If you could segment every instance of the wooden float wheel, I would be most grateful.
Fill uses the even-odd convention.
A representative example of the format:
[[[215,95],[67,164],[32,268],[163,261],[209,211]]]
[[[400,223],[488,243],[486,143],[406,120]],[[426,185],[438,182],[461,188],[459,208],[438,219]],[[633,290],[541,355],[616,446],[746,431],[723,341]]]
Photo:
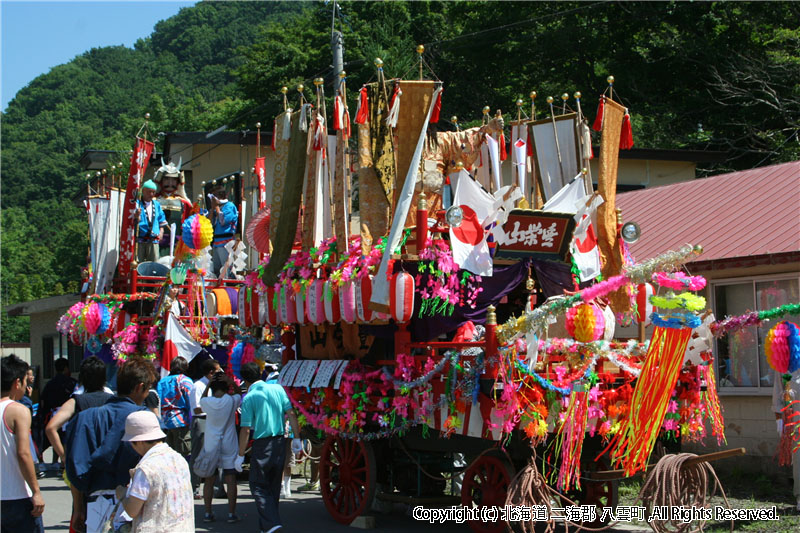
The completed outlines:
[[[565,495],[577,505],[590,505],[596,508],[596,517],[594,521],[581,522],[583,526],[594,528],[601,527],[611,522],[610,517],[602,521],[603,507],[610,507],[614,512],[618,503],[618,480],[590,480],[591,472],[608,470],[610,466],[606,457],[602,456],[596,461],[588,457],[581,460],[581,488],[569,491]],[[567,502],[563,501],[564,506],[571,505]]]
[[[337,522],[348,525],[357,517],[369,510],[375,493],[375,460],[371,445],[365,442],[329,436],[324,443],[319,464],[320,489],[323,501],[329,513]]]
[[[481,508],[494,506],[498,508],[504,507],[510,483],[513,476],[513,469],[504,461],[497,457],[484,454],[476,459],[467,469],[464,473],[461,492],[461,504],[467,507]],[[498,533],[506,531],[506,521],[500,521],[498,516],[496,521],[469,521],[468,523],[472,531],[476,533]]]

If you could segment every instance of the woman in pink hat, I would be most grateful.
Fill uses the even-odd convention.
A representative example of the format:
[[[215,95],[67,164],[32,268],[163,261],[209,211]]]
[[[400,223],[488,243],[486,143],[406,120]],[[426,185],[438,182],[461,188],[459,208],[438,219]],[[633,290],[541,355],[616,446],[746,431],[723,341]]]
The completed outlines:
[[[131,482],[127,489],[121,486],[117,486],[117,498],[121,500],[125,511],[133,520],[132,533],[194,532],[194,522],[193,495],[189,468],[185,459],[165,443],[166,436],[161,429],[157,417],[150,411],[145,410],[132,413],[127,417],[123,440],[129,442],[133,448],[142,458],[132,473]]]

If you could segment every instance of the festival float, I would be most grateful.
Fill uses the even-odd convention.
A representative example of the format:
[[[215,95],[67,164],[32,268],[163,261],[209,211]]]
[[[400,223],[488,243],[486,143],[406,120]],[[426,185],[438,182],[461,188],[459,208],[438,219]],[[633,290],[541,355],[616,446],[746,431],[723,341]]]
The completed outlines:
[[[536,109],[536,92],[530,93],[530,107],[518,99],[513,121],[486,107],[479,125],[462,130],[456,117],[443,126],[443,83],[423,77],[424,47],[419,47],[419,80],[386,79],[381,59],[375,59],[376,79],[360,88],[349,102],[345,72],[338,77],[330,116],[321,78],[310,102],[299,85],[296,108],[287,87],[282,88],[284,111],[274,119],[271,198],[265,193],[265,158],[256,158],[251,178],[259,185],[258,210],[232,245],[221,277],[209,277],[209,246],[213,233],[201,199],[193,205],[173,187],[173,213],[181,232],[165,262],[144,272],[135,262],[130,216],[123,217],[117,272],[93,264],[88,270],[97,290],[62,316],[58,329],[93,353],[108,349],[117,364],[139,353],[167,370],[181,338],[220,357],[234,377],[244,362],[281,361],[280,383],[286,388],[307,437],[324,442],[320,463],[321,495],[332,519],[347,525],[379,501],[489,508],[510,505],[544,505],[551,521],[554,508],[583,504],[584,514],[569,519],[586,527],[611,523],[619,479],[648,471],[663,451],[684,441],[726,443],[711,350],[713,337],[799,311],[797,304],[717,321],[706,309],[703,278],[685,272],[684,265],[703,250],[690,244],[636,264],[627,245],[638,236],[636,224],[624,224],[615,204],[618,152],[634,146],[630,119],[610,76],[591,126],[582,111],[580,93],[574,93],[575,109],[548,96],[544,112]],[[795,325],[783,322],[769,333],[768,360],[781,373],[800,367],[800,338]],[[125,192],[119,192],[115,207],[130,215],[153,144],[137,138]],[[671,463],[675,492],[688,501],[701,496],[678,482],[683,468],[696,468],[705,477],[708,460],[744,452],[732,450]],[[509,516],[469,521],[473,531],[502,531]],[[615,339],[615,326],[638,322],[639,337]],[[245,253],[258,255],[258,267],[243,272]],[[160,168],[163,175],[181,181],[179,165]],[[596,191],[588,161],[599,157]],[[592,129],[600,142],[600,154],[592,154]],[[652,488],[645,502],[663,504]],[[243,175],[224,182],[235,191]],[[646,324],[653,324],[650,340],[643,337]]]

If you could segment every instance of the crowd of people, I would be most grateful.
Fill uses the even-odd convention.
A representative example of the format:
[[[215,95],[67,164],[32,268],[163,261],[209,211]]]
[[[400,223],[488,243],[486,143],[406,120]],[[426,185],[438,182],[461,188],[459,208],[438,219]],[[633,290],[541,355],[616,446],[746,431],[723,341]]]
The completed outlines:
[[[0,403],[2,454],[2,513],[0,517],[2,532],[43,532],[42,514],[46,505],[39,485],[36,465],[46,446],[51,445],[73,499],[70,531],[182,532],[195,530],[195,499],[204,501],[204,522],[216,521],[212,505],[214,496],[228,498],[227,523],[237,523],[237,479],[249,454],[249,487],[255,501],[260,531],[274,533],[282,528],[278,506],[280,498],[289,495],[285,472],[291,458],[302,450],[300,435],[297,419],[283,387],[277,383],[275,367],[262,369],[255,363],[245,363],[240,370],[241,382],[227,374],[213,358],[197,364],[201,376],[195,382],[188,376],[189,362],[179,357],[172,361],[170,375],[160,378],[152,362],[138,357],[129,358],[117,371],[115,393],[106,386],[106,364],[94,355],[83,360],[76,384],[64,359],[56,360],[55,375],[40,394],[35,424],[44,427],[39,447],[33,441],[30,393],[33,380],[28,363],[13,355],[2,358],[2,397]],[[305,488],[319,488],[312,483]]]

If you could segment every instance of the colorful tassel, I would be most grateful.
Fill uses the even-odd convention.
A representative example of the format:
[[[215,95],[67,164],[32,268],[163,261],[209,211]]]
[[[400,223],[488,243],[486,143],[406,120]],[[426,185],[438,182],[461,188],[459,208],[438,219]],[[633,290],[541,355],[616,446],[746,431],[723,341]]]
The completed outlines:
[[[342,130],[342,107],[340,99],[340,96],[337,95],[334,100],[333,126],[334,131]]]
[[[389,127],[396,127],[399,116],[400,97],[402,93],[398,84],[395,84],[393,95],[391,99],[390,108],[386,122]]]
[[[505,137],[503,132],[502,131],[499,138],[499,143],[500,159],[501,163],[507,159],[507,151]]]
[[[431,116],[429,123],[438,123],[440,116],[441,107],[442,103],[442,97],[443,91],[440,91],[438,95],[432,111]]]
[[[558,471],[557,490],[563,492],[575,488],[580,488],[580,460],[582,452],[582,446],[584,441],[588,416],[588,394],[583,391],[578,392],[573,391],[570,397],[570,402],[565,415],[563,424],[559,433],[557,443],[557,449],[560,449],[561,463]]]
[[[606,449],[614,448],[612,452],[613,463],[621,463],[626,476],[631,476],[637,472],[645,469],[664,420],[671,396],[678,378],[686,349],[692,332],[690,328],[673,328],[655,327],[645,361],[631,399],[629,417],[623,421],[620,430]]]
[[[597,114],[594,122],[592,128],[596,131],[601,131],[602,129],[604,110],[604,103],[605,97],[601,95],[599,102],[597,110]]]
[[[355,124],[363,124],[368,123],[369,105],[366,86],[361,88],[359,95],[359,102],[357,108],[356,113]]]
[[[629,150],[634,146],[634,142],[632,132],[632,128],[628,111],[627,112],[627,108],[624,116],[620,139],[620,149],[625,150]]]
[[[282,128],[282,140],[289,140],[291,135],[291,115],[292,109],[288,109],[284,114]]]

